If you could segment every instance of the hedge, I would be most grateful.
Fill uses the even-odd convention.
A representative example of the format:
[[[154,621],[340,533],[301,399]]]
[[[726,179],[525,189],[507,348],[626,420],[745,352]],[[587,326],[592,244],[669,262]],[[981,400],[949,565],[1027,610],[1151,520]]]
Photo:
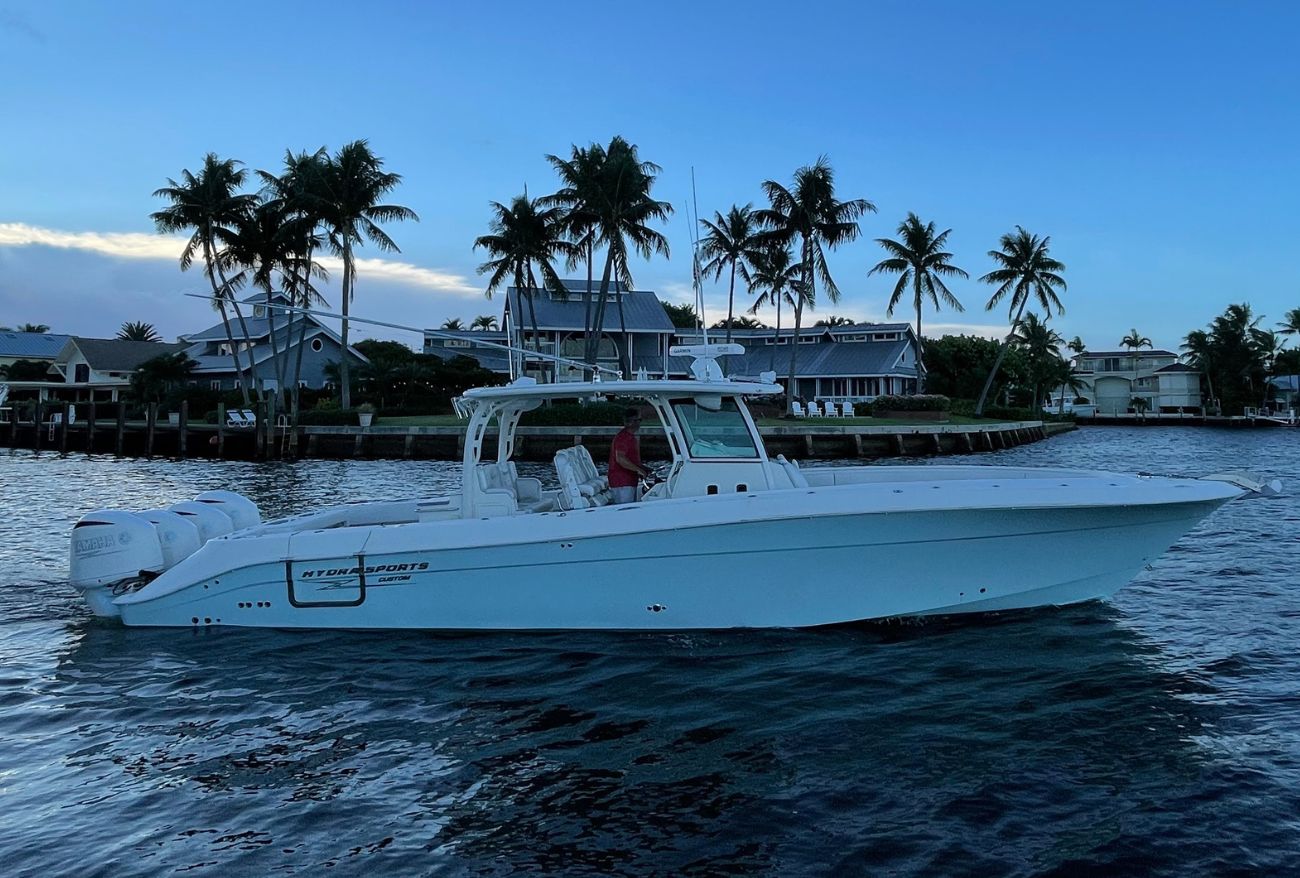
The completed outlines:
[[[947,396],[931,394],[919,395],[889,395],[877,397],[872,404],[872,413],[878,415],[885,412],[946,412],[951,410],[952,402]]]

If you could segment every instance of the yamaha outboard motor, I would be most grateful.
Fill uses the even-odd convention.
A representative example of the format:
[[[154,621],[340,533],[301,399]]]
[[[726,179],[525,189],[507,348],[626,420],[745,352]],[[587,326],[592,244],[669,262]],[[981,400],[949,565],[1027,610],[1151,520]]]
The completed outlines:
[[[154,525],[144,517],[131,512],[100,510],[83,516],[74,527],[70,547],[70,583],[81,592],[96,615],[115,617],[121,615],[113,602],[114,590],[129,589],[133,583],[141,583],[164,570],[163,552]]]

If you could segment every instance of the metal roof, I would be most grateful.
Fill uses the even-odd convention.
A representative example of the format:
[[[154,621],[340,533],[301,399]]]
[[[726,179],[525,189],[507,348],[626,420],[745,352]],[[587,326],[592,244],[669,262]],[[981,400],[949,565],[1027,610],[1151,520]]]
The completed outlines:
[[[656,295],[648,291],[619,291],[616,300],[605,303],[604,328],[606,332],[621,332],[623,324],[620,320],[620,301],[626,326],[630,332],[672,334],[675,328]],[[562,301],[554,298],[550,292],[544,290],[533,293],[532,302],[539,330],[558,331],[583,331],[586,318],[586,303],[580,298]],[[532,316],[527,298],[521,298],[519,290],[511,286],[507,291],[507,308],[522,329],[532,328]],[[575,292],[585,290],[585,279],[577,290],[572,287],[573,281],[564,281],[566,287]],[[593,296],[593,308],[600,295],[597,288]],[[612,283],[610,292],[616,292]]]
[[[727,381],[667,380],[611,380],[596,382],[514,383],[505,386],[476,388],[465,391],[464,399],[476,400],[545,399],[600,396],[694,396],[733,395],[760,396],[780,394],[784,391],[779,385],[754,382]]]
[[[1147,359],[1153,357],[1178,357],[1175,353],[1161,349],[1151,349],[1143,351],[1096,351],[1086,350],[1077,356],[1082,359],[1111,358],[1115,357]]]
[[[0,333],[0,357],[26,359],[56,359],[68,340],[70,336],[59,334],[4,331]]]
[[[1199,370],[1185,364],[1176,362],[1165,366],[1155,370],[1155,373],[1192,372],[1199,372]]]

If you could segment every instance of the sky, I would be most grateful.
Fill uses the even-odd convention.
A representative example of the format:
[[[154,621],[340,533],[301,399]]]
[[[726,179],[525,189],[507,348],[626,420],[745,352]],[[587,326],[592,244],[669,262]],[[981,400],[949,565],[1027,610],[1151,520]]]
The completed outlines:
[[[861,237],[833,253],[829,265],[844,295],[840,303],[819,302],[817,313],[883,321],[892,280],[866,273],[884,255],[874,239],[891,236],[909,210],[948,229],[955,263],[972,275],[950,286],[967,310],[925,313],[925,332],[1005,333],[1006,309],[986,311],[988,252],[1016,224],[1051,239],[1051,254],[1066,264],[1065,312],[1052,322],[1065,339],[1078,335],[1094,350],[1115,346],[1131,327],[1170,350],[1232,302],[1248,301],[1269,327],[1300,302],[1300,262],[1291,260],[1300,202],[1300,6],[1265,2],[747,3],[394,3],[96,2],[0,0],[0,325],[35,322],[80,335],[111,336],[123,321],[151,321],[169,338],[216,322],[208,304],[182,294],[204,291],[202,275],[178,270],[179,242],[156,234],[148,215],[164,205],[152,192],[212,151],[256,169],[278,170],[285,153],[364,138],[403,181],[390,200],[416,210],[421,220],[388,228],[401,254],[361,250],[354,314],[421,327],[501,311],[500,301],[487,302],[472,241],[487,230],[490,202],[553,191],[557,184],[545,156],[621,134],[663,169],[653,192],[677,209],[666,225],[672,256],[633,264],[636,285],[672,301],[689,301],[692,168],[701,215],[762,199],[762,180],[789,181],[795,169],[828,155],[840,198],[868,198],[879,210],[861,220]],[[710,321],[726,315],[726,287],[711,284],[705,295]],[[355,327],[354,334],[419,343],[417,335]]]

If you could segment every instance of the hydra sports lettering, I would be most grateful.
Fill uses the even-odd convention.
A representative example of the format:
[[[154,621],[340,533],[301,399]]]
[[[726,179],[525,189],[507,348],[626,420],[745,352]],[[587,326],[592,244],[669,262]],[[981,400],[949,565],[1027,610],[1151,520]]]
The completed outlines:
[[[299,579],[316,579],[352,576],[394,573],[419,572],[427,570],[429,566],[428,562],[417,562],[396,564],[357,566],[346,568],[333,568],[309,570],[301,572]]]

